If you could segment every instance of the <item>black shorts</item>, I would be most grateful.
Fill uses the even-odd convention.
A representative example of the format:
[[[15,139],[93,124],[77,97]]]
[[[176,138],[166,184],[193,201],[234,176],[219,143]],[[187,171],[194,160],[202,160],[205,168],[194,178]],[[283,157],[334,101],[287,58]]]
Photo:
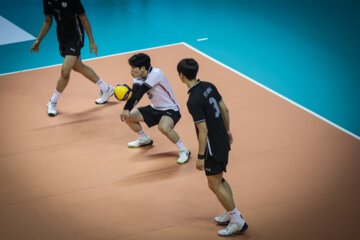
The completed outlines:
[[[162,116],[169,116],[174,122],[174,127],[181,117],[181,115],[178,111],[170,110],[161,111],[155,109],[149,105],[148,106],[140,107],[138,109],[142,115],[145,123],[146,123],[149,128],[158,124],[159,123]]]
[[[74,38],[74,40],[63,42],[65,43],[60,43],[59,48],[61,56],[64,57],[67,55],[78,56],[80,56],[80,51],[83,46],[84,46],[83,41],[80,41],[82,40],[78,38]]]
[[[206,176],[210,176],[220,174],[223,172],[226,172],[226,167],[228,163],[228,155],[220,158],[215,159],[212,155],[211,157],[210,154],[207,154],[204,165],[205,171]]]

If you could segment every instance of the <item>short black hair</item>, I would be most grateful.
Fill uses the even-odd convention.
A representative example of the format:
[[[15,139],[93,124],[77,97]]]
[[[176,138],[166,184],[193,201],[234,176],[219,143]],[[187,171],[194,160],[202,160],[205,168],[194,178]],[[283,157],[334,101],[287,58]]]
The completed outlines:
[[[192,58],[184,58],[179,62],[177,66],[177,70],[179,74],[181,73],[189,80],[195,79],[196,78],[199,67],[198,63]]]
[[[132,57],[128,59],[130,66],[134,67],[138,67],[140,68],[144,66],[146,70],[149,70],[151,64],[150,62],[150,58],[147,54],[143,53],[139,53],[132,56]]]

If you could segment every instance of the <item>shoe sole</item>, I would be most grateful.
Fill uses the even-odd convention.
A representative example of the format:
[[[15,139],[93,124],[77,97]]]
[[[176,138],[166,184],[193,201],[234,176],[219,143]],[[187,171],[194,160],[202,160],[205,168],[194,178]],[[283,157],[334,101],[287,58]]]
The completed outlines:
[[[128,144],[128,148],[136,148],[145,147],[153,145],[153,140],[152,140],[148,143],[143,145],[137,146],[129,146]]]
[[[102,104],[106,104],[108,101],[101,103],[99,103],[95,101],[95,104],[101,105]]]
[[[245,233],[245,232],[248,228],[248,226],[246,222],[245,222],[242,228],[238,231],[232,234],[228,235],[220,235],[218,236],[225,237],[232,237],[236,235],[241,235]]]
[[[184,162],[176,162],[179,164],[183,164],[188,162],[190,158],[191,153],[189,150],[189,154],[187,160]]]
[[[50,117],[54,117],[58,114],[49,113],[48,112],[48,116]]]
[[[108,100],[102,103],[99,103],[95,101],[95,103],[101,105],[101,104],[105,104],[109,101]],[[109,98],[113,96],[114,94],[113,92],[113,94],[109,96]]]

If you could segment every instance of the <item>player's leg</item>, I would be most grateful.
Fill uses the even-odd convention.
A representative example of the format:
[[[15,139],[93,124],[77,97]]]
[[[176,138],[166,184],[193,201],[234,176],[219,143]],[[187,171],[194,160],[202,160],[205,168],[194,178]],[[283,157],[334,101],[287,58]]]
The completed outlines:
[[[94,83],[97,83],[100,79],[98,75],[93,71],[93,69],[83,63],[80,56],[79,57],[76,62],[73,68],[75,71],[80,73],[85,77],[87,78]]]
[[[48,107],[48,114],[49,116],[53,116],[57,115],[56,105],[59,98],[64,90],[68,84],[70,78],[70,74],[71,70],[75,64],[78,56],[66,55],[63,62],[60,76],[57,82],[57,85],[53,95],[49,101],[47,105]]]
[[[180,138],[177,133],[173,130],[174,126],[174,122],[172,118],[168,116],[164,115],[165,116],[162,116],[158,125],[158,129],[171,141],[175,144],[180,140]]]
[[[107,102],[109,98],[113,95],[114,91],[114,87],[111,86],[101,79],[99,77],[94,71],[92,68],[82,62],[80,55],[73,68],[75,71],[80,73],[85,77],[94,83],[99,87],[101,91],[100,93],[101,97],[94,102],[98,104],[103,104]]]
[[[229,187],[228,183],[225,184],[221,181],[223,181],[223,173],[215,175],[207,176],[208,181],[208,185],[212,192],[216,195],[220,202],[226,210],[226,211],[230,211],[234,209],[235,207],[230,186]]]
[[[179,136],[175,130],[174,131],[174,127],[176,123],[180,118],[180,113],[179,116],[175,116],[175,112],[171,112],[170,115],[164,115],[162,116],[158,125],[159,130],[171,141],[178,147],[179,151],[179,157],[177,161],[180,164],[186,163],[189,160],[191,152],[185,147]]]
[[[141,125],[140,122],[144,122],[144,118],[142,114],[139,110],[140,109],[133,109],[130,113],[129,117],[125,121],[128,126],[136,133],[138,134],[138,139],[132,142],[128,142],[128,147],[133,148],[148,146],[153,144],[153,142],[150,137],[146,134]]]
[[[214,193],[217,197],[220,202],[227,211],[221,215],[215,218],[216,222],[222,225],[229,223],[226,229],[219,230],[218,233],[221,236],[233,236],[245,232],[248,227],[245,221],[238,210],[235,206],[230,186],[223,177],[223,173],[207,176],[208,180],[208,186]]]
[[[224,225],[228,224],[227,228],[219,231],[218,234],[222,236],[232,236],[236,234],[243,233],[248,227],[245,221],[242,217],[239,211],[235,205],[231,188],[229,184],[223,177],[223,172],[226,171],[227,157],[224,157],[223,161],[217,161],[211,156],[207,156],[205,163],[205,171],[208,181],[208,185],[211,190],[216,196],[222,205],[226,210],[222,215],[215,217],[215,221],[219,224]]]
[[[142,116],[141,112],[137,109],[133,109],[130,113],[129,117],[125,120],[126,124],[136,133],[142,130],[142,128],[140,124],[140,122],[144,122],[143,116]]]

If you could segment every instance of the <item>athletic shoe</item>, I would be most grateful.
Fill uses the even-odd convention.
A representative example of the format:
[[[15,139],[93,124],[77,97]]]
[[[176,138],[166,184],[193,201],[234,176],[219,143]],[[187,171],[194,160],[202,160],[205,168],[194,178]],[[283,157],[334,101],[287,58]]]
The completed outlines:
[[[219,216],[215,217],[214,219],[217,224],[222,225],[228,225],[230,221],[231,220],[230,215],[226,210],[224,213]]]
[[[143,139],[139,138],[136,140],[132,142],[129,142],[128,145],[129,148],[135,148],[149,146],[153,144],[153,142],[149,136],[146,137],[148,138]]]
[[[107,91],[105,92],[104,93],[101,89],[100,91],[100,95],[101,97],[95,100],[95,103],[98,104],[103,104],[107,103],[108,99],[114,94],[114,89],[116,88],[109,85],[109,87]]]
[[[49,116],[53,117],[57,115],[56,104],[58,103],[51,102],[51,100],[49,100],[49,102],[47,104],[48,112],[48,116]]]
[[[177,161],[178,164],[182,164],[187,162],[189,159],[191,152],[186,148],[182,149],[179,152],[179,157]]]
[[[218,231],[218,235],[224,237],[230,237],[234,236],[238,234],[242,234],[247,230],[248,226],[244,220],[242,224],[234,223],[230,222],[226,229],[223,229]]]

